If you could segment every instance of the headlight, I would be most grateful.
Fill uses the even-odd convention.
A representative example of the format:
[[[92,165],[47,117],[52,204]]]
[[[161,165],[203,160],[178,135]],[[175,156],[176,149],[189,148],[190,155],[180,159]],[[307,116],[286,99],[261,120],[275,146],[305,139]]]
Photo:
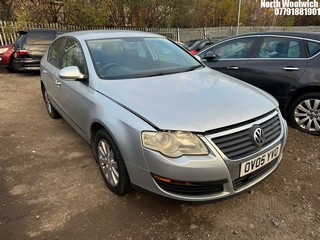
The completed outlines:
[[[0,50],[0,54],[1,54],[5,53],[8,49],[9,48],[3,48],[1,49]]]
[[[142,132],[142,145],[147,148],[157,151],[169,157],[179,157],[183,155],[206,155],[209,153],[207,149],[201,140],[195,135],[189,132],[178,131],[174,132]]]

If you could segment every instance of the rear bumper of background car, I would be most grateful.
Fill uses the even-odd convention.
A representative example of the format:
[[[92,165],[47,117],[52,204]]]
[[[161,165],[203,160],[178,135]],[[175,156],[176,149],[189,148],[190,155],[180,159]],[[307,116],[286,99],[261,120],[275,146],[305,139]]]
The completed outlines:
[[[19,71],[35,71],[40,70],[40,59],[30,59],[24,58],[26,59],[21,58],[23,59],[14,59],[13,63],[12,64],[14,70]]]

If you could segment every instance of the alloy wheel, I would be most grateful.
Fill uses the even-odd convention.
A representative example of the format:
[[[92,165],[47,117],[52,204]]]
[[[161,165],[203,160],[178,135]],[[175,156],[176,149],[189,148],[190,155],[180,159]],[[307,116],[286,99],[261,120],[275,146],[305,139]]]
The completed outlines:
[[[119,182],[119,171],[117,163],[115,160],[114,153],[112,149],[106,140],[102,139],[101,139],[98,144],[98,157],[99,165],[104,176],[108,183],[112,186],[117,186]]]
[[[320,99],[306,99],[298,104],[294,111],[294,118],[296,122],[301,128],[306,130],[310,132],[319,132],[320,130]]]

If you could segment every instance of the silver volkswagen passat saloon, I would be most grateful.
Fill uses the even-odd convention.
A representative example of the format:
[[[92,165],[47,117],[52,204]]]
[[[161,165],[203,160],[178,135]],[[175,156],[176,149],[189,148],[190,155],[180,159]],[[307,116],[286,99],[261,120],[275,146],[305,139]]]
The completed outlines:
[[[54,41],[41,61],[41,88],[48,113],[52,118],[63,117],[92,147],[94,155],[108,188],[113,192],[120,195],[129,191],[132,186],[142,188],[159,195],[178,200],[189,201],[207,201],[225,198],[247,190],[267,177],[277,168],[281,160],[287,137],[287,125],[280,113],[277,101],[267,93],[241,81],[208,68],[178,45],[162,36],[149,33],[130,31],[83,31],[64,34]]]

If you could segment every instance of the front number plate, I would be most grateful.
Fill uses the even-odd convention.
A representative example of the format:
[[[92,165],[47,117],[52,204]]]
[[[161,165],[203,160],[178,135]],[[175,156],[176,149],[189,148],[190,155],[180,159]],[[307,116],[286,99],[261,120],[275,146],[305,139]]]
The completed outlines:
[[[281,147],[281,144],[280,144],[276,146],[276,147],[254,159],[247,161],[241,164],[240,171],[240,177],[242,177],[248,174],[253,172],[258,169],[264,166],[273,160],[274,160],[279,156]]]

